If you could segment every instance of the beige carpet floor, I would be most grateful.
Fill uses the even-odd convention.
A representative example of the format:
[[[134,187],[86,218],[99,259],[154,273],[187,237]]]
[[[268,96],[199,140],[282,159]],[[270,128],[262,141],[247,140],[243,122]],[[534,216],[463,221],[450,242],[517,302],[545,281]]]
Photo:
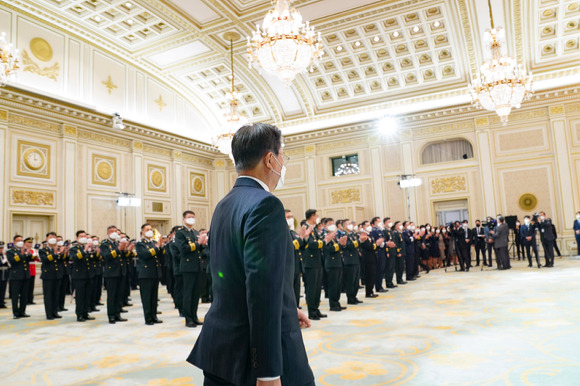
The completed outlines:
[[[313,323],[313,327],[303,333],[317,385],[534,385],[580,385],[580,260],[556,259],[556,268],[528,269],[525,264],[514,262],[515,268],[509,271],[475,269],[468,273],[435,271],[413,283],[392,290],[376,299],[363,299],[364,303],[339,313],[330,312],[327,319]],[[171,385],[202,385],[202,372],[184,362],[201,328],[186,329],[164,288],[160,290],[163,325],[144,326],[138,290],[131,295],[135,306],[129,308],[128,323],[108,325],[104,307],[95,315],[96,321],[77,323],[73,315],[74,304],[69,304],[63,320],[45,321],[41,296],[36,301],[40,304],[27,308],[32,318],[13,320],[11,310],[0,310],[0,385]],[[200,305],[200,317],[206,313],[208,304]],[[329,310],[325,300],[321,311]]]

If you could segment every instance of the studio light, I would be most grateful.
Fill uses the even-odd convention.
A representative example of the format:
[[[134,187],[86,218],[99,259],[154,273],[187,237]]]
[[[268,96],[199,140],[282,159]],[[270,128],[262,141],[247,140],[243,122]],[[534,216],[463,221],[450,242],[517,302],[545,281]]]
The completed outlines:
[[[119,196],[117,200],[117,206],[122,207],[140,207],[141,205],[141,199],[135,197],[135,195],[130,193],[119,193]]]
[[[391,116],[385,116],[378,121],[377,126],[378,131],[381,135],[389,137],[395,135],[399,130],[399,123],[397,119]]]
[[[422,184],[422,179],[413,177],[409,178],[407,177],[409,176],[402,176],[402,177],[399,182],[400,188],[404,189],[421,186]]]

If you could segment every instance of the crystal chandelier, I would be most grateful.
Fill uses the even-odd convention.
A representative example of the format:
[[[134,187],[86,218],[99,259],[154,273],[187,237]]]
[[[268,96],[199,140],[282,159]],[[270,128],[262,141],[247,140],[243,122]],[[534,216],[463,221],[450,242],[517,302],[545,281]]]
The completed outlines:
[[[233,155],[231,149],[231,143],[234,135],[237,130],[248,122],[248,119],[243,114],[239,112],[239,94],[235,89],[235,83],[233,55],[233,41],[239,39],[240,35],[234,32],[227,32],[223,37],[230,41],[231,65],[232,76],[231,74],[231,90],[226,96],[229,102],[229,109],[225,116],[225,122],[220,129],[219,133],[214,140],[214,144],[220,152],[229,156],[232,161],[234,161]]]
[[[0,36],[0,87],[4,86],[11,80],[13,80],[19,67],[19,50],[14,48],[11,43],[6,42],[6,34],[2,33]]]
[[[289,5],[294,0],[276,0],[275,8],[268,11],[263,20],[262,27],[257,25],[252,38],[248,37],[248,50],[250,67],[254,63],[269,73],[277,76],[288,85],[292,82],[298,73],[302,73],[308,69],[312,71],[313,67],[318,64],[319,60],[324,53],[320,41],[320,33],[316,34],[308,22],[303,23],[301,14],[295,9],[290,10]]]
[[[339,167],[336,172],[334,176],[354,175],[360,173],[360,169],[359,164],[348,161],[345,160]]]
[[[523,100],[527,100],[531,96],[533,83],[531,74],[527,75],[524,69],[513,59],[507,55],[505,32],[501,27],[495,28],[491,7],[491,0],[488,0],[491,22],[491,29],[486,30],[484,37],[484,62],[480,68],[480,72],[477,77],[473,79],[470,89],[474,104],[478,107],[496,112],[504,126],[507,124],[509,115],[513,107],[519,108]]]

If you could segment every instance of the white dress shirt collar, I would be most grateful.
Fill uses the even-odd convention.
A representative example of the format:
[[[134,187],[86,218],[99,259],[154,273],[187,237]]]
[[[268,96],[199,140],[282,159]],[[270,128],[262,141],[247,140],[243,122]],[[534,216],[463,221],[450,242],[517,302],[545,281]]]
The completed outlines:
[[[246,178],[251,179],[259,183],[262,188],[267,192],[271,192],[270,191],[267,185],[262,181],[254,177],[245,175],[241,175],[237,178]]]

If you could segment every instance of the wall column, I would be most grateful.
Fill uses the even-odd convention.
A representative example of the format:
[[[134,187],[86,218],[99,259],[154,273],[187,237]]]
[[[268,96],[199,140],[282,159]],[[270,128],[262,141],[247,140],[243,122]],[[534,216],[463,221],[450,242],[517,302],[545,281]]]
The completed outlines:
[[[228,182],[227,184],[228,173],[226,169],[226,160],[215,160],[214,163],[215,169],[216,191],[215,202],[214,200],[215,206],[227,193]]]
[[[150,178],[146,174],[144,177],[143,162],[142,145],[140,142],[137,146],[134,141],[133,146],[132,160],[133,166],[133,191],[129,193],[134,193],[136,198],[141,199],[141,206],[137,207],[125,208],[128,212],[127,226],[133,228],[128,230],[131,234],[140,239],[140,228],[144,221],[144,193],[143,189],[144,183],[144,178]]]
[[[554,147],[554,151],[557,169],[557,189],[559,190],[561,205],[560,207],[563,212],[558,214],[564,229],[571,230],[575,219],[575,214],[572,177],[572,170],[570,164],[568,143],[571,143],[571,139],[567,137],[567,124],[564,113],[565,111],[564,106],[554,106],[549,109],[550,113],[551,129],[553,135]],[[549,218],[554,215],[547,214]]]
[[[493,165],[491,159],[493,156],[490,139],[491,133],[489,126],[489,122],[487,118],[481,120],[481,122],[476,122],[476,126],[481,126],[485,128],[477,131],[477,156],[479,160],[480,170],[481,185],[483,189],[482,196],[484,216],[495,216],[502,209],[496,207],[495,190],[495,180],[493,174]]]
[[[370,165],[372,165],[372,178],[375,182],[373,185],[374,209],[375,216],[383,216],[388,215],[385,211],[385,192],[383,180],[383,163],[381,159],[381,147],[374,147],[370,149]]]
[[[314,145],[310,145],[305,147],[306,161],[307,183],[307,201],[306,203],[307,209],[317,209],[317,173],[315,153],[316,149]]]

